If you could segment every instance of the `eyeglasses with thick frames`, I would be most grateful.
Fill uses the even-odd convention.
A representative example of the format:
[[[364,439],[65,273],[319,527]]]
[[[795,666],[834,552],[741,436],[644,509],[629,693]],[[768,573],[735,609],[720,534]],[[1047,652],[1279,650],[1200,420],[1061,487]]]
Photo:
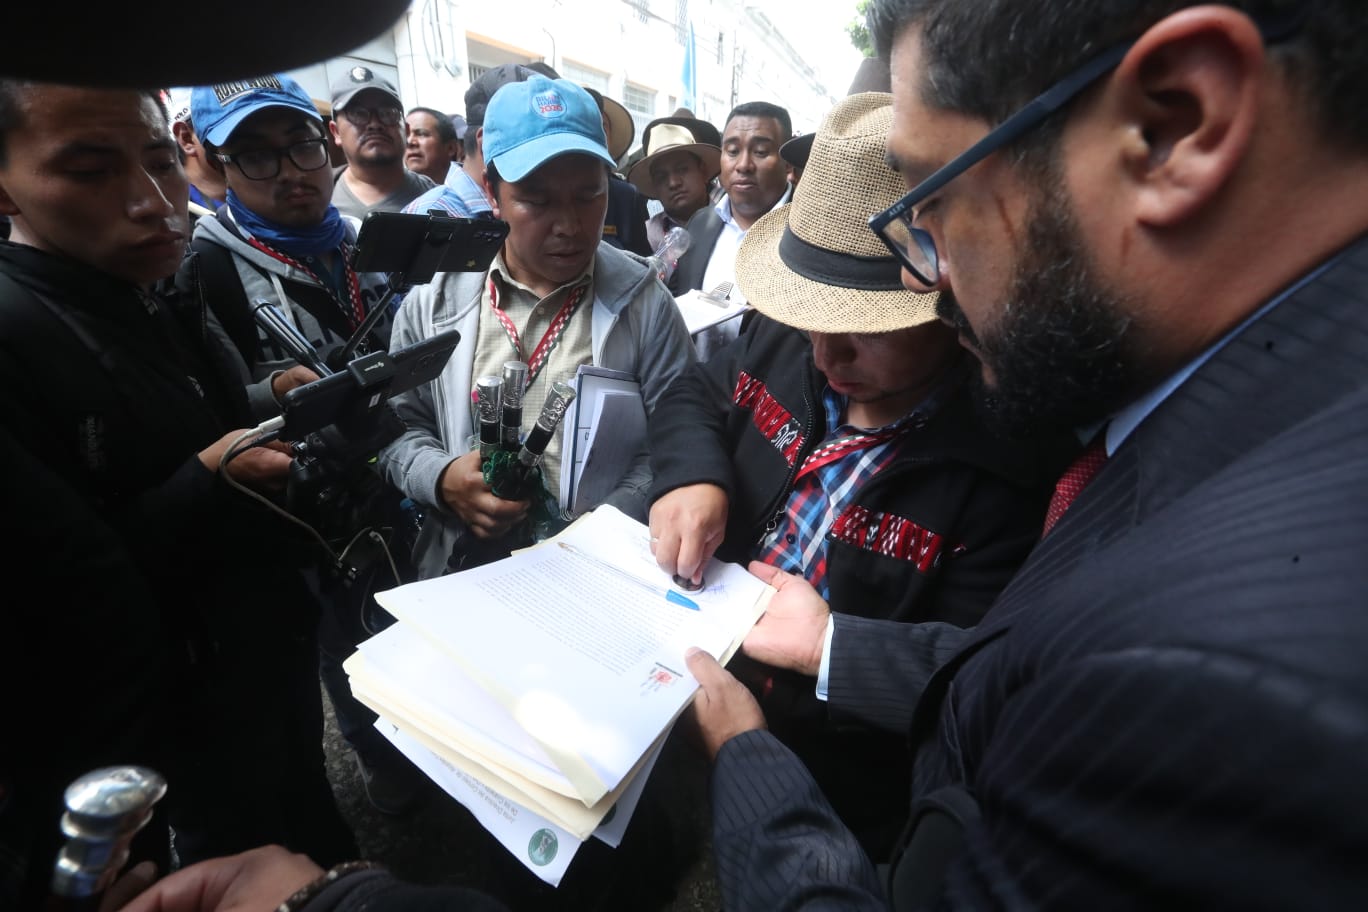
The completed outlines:
[[[1091,59],[1011,115],[969,148],[925,179],[890,207],[869,219],[870,227],[916,279],[927,287],[939,284],[939,259],[934,240],[929,232],[916,226],[917,207],[956,178],[991,154],[1005,147],[1039,125],[1096,81],[1118,66],[1136,42],[1132,41],[1112,48]],[[1299,32],[1313,4],[1305,3],[1286,17],[1259,24],[1265,43],[1271,44],[1287,39]]]
[[[383,125],[392,126],[400,124],[403,119],[403,110],[399,107],[391,105],[380,106],[372,108],[354,105],[350,105],[340,110],[340,115],[355,127],[366,127],[373,117]]]
[[[282,147],[252,150],[234,154],[217,153],[217,158],[223,163],[236,165],[245,177],[254,180],[267,180],[275,178],[280,172],[282,159],[288,157],[292,164],[301,171],[312,171],[324,167],[330,160],[326,138],[320,137]]]

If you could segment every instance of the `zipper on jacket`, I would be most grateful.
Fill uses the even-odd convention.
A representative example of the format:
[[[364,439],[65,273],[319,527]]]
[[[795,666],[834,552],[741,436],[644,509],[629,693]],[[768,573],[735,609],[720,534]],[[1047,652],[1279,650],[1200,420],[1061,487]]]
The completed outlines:
[[[763,543],[776,529],[783,516],[796,475],[806,457],[811,451],[815,429],[815,410],[812,404],[811,389],[812,371],[805,371],[803,382],[803,402],[806,409],[806,423],[804,427],[804,446],[790,467],[784,482],[771,506],[761,514],[770,516],[753,544],[757,546]]]

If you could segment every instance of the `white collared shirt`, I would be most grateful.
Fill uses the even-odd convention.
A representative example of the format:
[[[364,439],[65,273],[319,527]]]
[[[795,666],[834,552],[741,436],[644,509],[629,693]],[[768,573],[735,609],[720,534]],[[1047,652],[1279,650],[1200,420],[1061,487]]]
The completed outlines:
[[[735,258],[747,231],[736,222],[733,216],[729,197],[725,197],[713,207],[724,224],[712,251],[703,277],[701,291],[709,291],[723,282],[731,282],[733,286],[729,297],[731,301],[744,303],[744,297],[735,284]],[[790,201],[793,187],[790,183],[787,189],[770,211],[784,205]]]

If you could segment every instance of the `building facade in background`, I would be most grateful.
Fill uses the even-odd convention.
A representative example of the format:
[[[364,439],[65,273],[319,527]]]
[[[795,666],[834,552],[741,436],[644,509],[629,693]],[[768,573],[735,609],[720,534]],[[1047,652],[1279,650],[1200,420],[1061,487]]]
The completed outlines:
[[[780,27],[755,5],[742,0],[503,0],[477,3],[454,0],[417,0],[393,29],[346,55],[290,72],[315,99],[326,103],[331,78],[360,63],[393,80],[407,107],[427,106],[451,113],[464,113],[464,90],[487,68],[501,64],[545,61],[566,77],[622,102],[636,122],[635,150],[645,124],[682,106],[721,128],[728,112],[737,103],[758,100],[774,101],[790,109],[796,133],[813,131],[837,98],[785,38]],[[846,42],[846,35],[833,35],[833,41]]]

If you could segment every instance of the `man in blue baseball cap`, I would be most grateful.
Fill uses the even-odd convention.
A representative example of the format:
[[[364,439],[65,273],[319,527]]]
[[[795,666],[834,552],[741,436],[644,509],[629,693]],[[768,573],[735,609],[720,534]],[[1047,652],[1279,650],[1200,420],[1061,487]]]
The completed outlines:
[[[289,387],[315,378],[312,372],[296,363],[253,319],[254,306],[263,300],[276,306],[323,357],[340,369],[346,345],[388,289],[385,273],[355,271],[351,263],[357,228],[331,203],[335,190],[322,117],[305,90],[282,73],[234,83],[197,87],[191,93],[192,117],[203,135],[209,163],[221,173],[227,188],[225,205],[196,223],[191,246],[196,254],[182,265],[182,285],[190,286],[197,274],[205,297],[250,369],[249,396],[266,407]],[[340,731],[353,748],[369,800],[380,812],[400,814],[418,797],[423,778],[374,728],[375,714],[353,698],[340,664],[367,634],[361,618],[379,627],[391,619],[371,601],[367,586],[343,585],[332,574],[313,574],[324,609],[318,632],[322,677],[331,698]],[[362,473],[349,481],[348,491],[378,510],[397,509],[402,498],[376,474]],[[386,313],[356,345],[353,356],[388,350],[390,322]],[[383,524],[399,528],[393,517]]]
[[[427,510],[415,557],[420,577],[431,577],[502,554],[525,543],[530,502],[496,498],[484,481],[479,454],[466,447],[472,431],[471,394],[476,377],[499,375],[505,361],[525,361],[529,366],[523,414],[535,421],[553,381],[573,379],[580,365],[593,364],[628,372],[640,382],[644,405],[649,412],[666,386],[692,359],[692,345],[672,299],[648,260],[601,242],[608,197],[608,169],[613,167],[597,105],[586,91],[572,82],[531,75],[524,81],[509,81],[491,94],[483,118],[484,185],[498,217],[511,226],[503,247],[486,273],[446,273],[409,293],[395,323],[393,344],[405,346],[440,329],[458,328],[462,341],[438,380],[393,400],[410,430],[381,452],[381,464],[390,479]],[[643,453],[606,501],[643,520],[649,470]],[[542,463],[548,492],[559,492],[561,449],[559,435],[547,448]]]

